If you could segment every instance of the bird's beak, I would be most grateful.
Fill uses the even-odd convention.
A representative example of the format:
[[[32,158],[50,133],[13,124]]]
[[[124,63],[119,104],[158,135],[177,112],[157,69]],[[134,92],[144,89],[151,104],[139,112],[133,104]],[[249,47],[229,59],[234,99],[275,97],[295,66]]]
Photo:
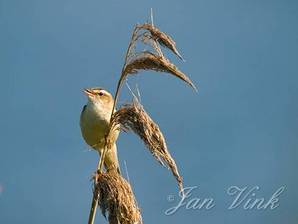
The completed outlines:
[[[94,97],[96,94],[93,90],[85,88],[84,90],[83,90],[85,94],[89,97]]]

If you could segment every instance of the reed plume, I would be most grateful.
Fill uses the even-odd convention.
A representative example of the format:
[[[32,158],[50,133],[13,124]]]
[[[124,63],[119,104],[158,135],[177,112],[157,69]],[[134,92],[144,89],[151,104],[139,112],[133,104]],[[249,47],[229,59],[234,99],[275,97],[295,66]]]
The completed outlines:
[[[112,129],[119,128],[119,124],[123,130],[127,131],[131,131],[140,137],[150,152],[159,163],[165,167],[171,169],[172,173],[176,179],[179,187],[182,192],[183,187],[182,182],[182,178],[179,173],[175,161],[172,157],[167,148],[166,142],[164,137],[158,126],[151,118],[147,113],[139,102],[135,96],[132,103],[123,105],[114,114],[112,120]]]
[[[103,173],[98,175],[98,183],[96,187],[99,194],[99,205],[105,218],[108,213],[108,220],[110,224],[142,224],[142,218],[134,196],[133,192],[129,183],[122,177],[116,172],[112,171],[112,172]]]

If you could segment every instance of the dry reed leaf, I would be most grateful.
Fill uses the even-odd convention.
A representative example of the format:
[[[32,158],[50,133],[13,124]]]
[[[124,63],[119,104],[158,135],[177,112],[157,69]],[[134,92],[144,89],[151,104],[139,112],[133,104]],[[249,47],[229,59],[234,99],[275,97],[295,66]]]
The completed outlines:
[[[112,128],[116,127],[120,124],[122,129],[126,131],[131,131],[140,137],[153,156],[164,166],[171,169],[172,173],[176,179],[180,190],[183,190],[182,178],[179,173],[175,161],[170,154],[167,148],[166,142],[164,137],[158,126],[150,117],[146,112],[143,107],[135,97],[132,103],[123,105],[121,107],[117,112],[113,114],[112,123]]]
[[[134,74],[138,73],[138,70],[153,70],[159,72],[164,72],[169,73],[179,78],[187,83],[194,89],[197,91],[197,89],[188,76],[181,72],[177,67],[164,57],[156,55],[148,51],[143,51],[145,52],[140,53],[128,63],[125,67],[123,71],[122,77],[122,81],[128,74]]]
[[[98,179],[97,189],[99,192],[100,197],[99,200],[99,205],[104,216],[108,213],[109,224],[142,224],[142,219],[140,211],[138,207],[130,185],[127,181],[116,172],[109,172],[105,173],[99,174]]]
[[[178,51],[176,47],[176,43],[174,41],[170,36],[165,33],[161,31],[156,27],[149,23],[145,23],[141,25],[138,25],[138,28],[148,30],[151,34],[152,38],[163,46],[169,49],[175,54],[182,60],[184,60]]]

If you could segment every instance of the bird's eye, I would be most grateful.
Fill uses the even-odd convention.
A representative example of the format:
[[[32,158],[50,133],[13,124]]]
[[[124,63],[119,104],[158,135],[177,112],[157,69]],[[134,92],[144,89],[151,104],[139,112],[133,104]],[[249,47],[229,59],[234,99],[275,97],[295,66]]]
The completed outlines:
[[[98,94],[99,96],[103,96],[104,95],[103,92],[99,92]]]

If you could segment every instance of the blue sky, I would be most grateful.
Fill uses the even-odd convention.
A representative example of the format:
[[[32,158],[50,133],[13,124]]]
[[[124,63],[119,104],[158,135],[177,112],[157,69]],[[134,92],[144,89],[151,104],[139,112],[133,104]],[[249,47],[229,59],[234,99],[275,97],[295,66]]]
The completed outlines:
[[[298,89],[298,25],[298,5],[296,1],[238,1],[234,0],[162,1],[91,1],[68,0],[36,1],[0,0],[0,96],[2,107],[0,113],[1,135],[0,162],[0,223],[86,223],[90,207],[92,184],[89,180],[96,166],[98,158],[96,153],[90,150],[81,138],[79,126],[79,116],[86,99],[82,92],[83,87],[100,86],[114,92],[131,32],[134,24],[148,21],[150,8],[154,9],[155,24],[174,38],[186,62],[182,62],[166,50],[166,55],[183,71],[190,76],[199,89],[197,94],[181,81],[168,75],[147,72],[128,80],[133,88],[137,83],[141,91],[142,103],[153,119],[158,122],[167,140],[168,146],[178,165],[186,186],[198,186],[191,198],[213,197],[215,201],[215,207],[209,210],[189,210],[182,208],[171,216],[165,216],[164,211],[178,203],[176,183],[170,172],[160,166],[151,156],[137,137],[131,134],[121,134],[118,145],[122,169],[126,160],[130,180],[146,223],[179,223],[183,222],[218,223],[297,223],[298,179],[296,172],[298,161],[298,107],[297,103]],[[269,198],[280,186],[285,186],[285,190],[280,196],[279,207],[274,210],[246,210],[239,208],[231,211],[227,209],[233,198],[227,194],[227,189],[234,185],[241,187],[260,186],[256,197]],[[120,103],[126,102],[132,98],[125,87],[121,96]],[[175,201],[169,202],[168,195],[175,195]],[[103,217],[99,215],[96,223],[103,223]]]

